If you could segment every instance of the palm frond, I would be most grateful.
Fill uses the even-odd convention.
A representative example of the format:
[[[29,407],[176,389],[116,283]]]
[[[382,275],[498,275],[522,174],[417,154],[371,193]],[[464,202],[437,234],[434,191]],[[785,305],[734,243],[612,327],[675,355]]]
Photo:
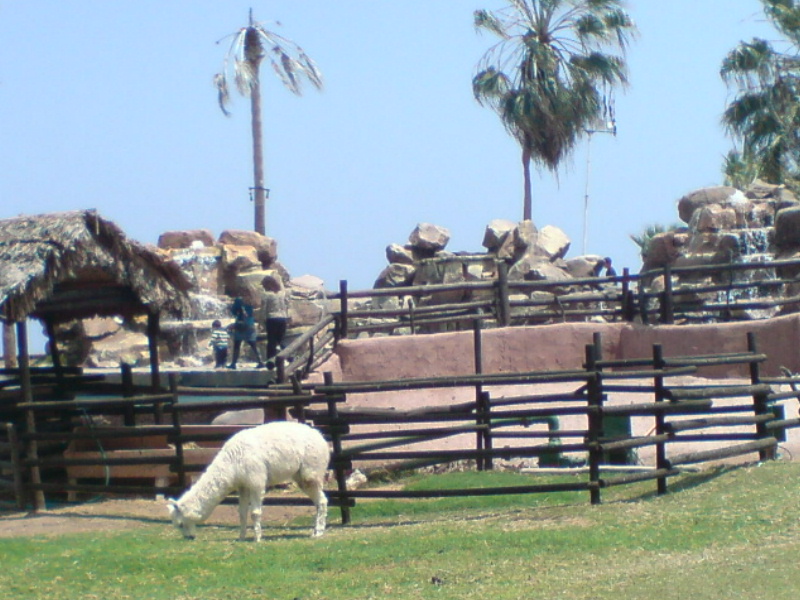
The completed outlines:
[[[302,94],[301,81],[304,77],[317,89],[322,89],[323,85],[322,73],[314,61],[294,42],[267,28],[262,24],[251,20],[250,26],[239,29],[232,37],[232,41],[224,62],[223,70],[213,79],[218,91],[218,99],[224,114],[229,115],[228,107],[230,100],[228,81],[231,76],[239,93],[247,98],[259,80],[260,64],[264,57],[268,57],[274,72],[286,88],[296,95]]]
[[[485,10],[476,10],[474,13],[474,25],[477,30],[486,30],[494,34],[503,39],[509,39],[509,36],[506,30],[506,27],[501,20],[496,17],[493,13]]]
[[[227,83],[227,80],[223,72],[215,74],[213,81],[218,93],[218,102],[221,110],[225,116],[230,116],[230,113],[227,107],[230,102],[230,95]]]

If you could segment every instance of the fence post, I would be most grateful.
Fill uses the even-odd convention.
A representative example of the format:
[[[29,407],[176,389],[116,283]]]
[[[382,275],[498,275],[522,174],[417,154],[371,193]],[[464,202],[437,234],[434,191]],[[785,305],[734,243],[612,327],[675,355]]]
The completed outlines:
[[[336,399],[328,392],[326,392],[328,413],[328,417],[330,425],[330,433],[333,450],[333,462],[335,475],[340,496],[340,508],[342,519],[342,524],[347,525],[351,522],[348,500],[346,480],[344,469],[339,461],[342,451],[340,426]],[[331,386],[333,383],[333,375],[330,371],[323,374],[325,386]]]
[[[339,335],[339,339],[347,339],[348,333],[348,285],[346,280],[340,280],[340,308]]]
[[[640,317],[641,315],[642,324],[649,325],[649,317],[648,313],[649,303],[647,296],[643,279],[639,278],[637,285],[637,289]]]
[[[174,373],[169,373],[168,380],[170,392],[173,397],[171,411],[173,428],[175,433],[175,444],[176,466],[178,478],[178,485],[183,491],[186,487],[186,469],[181,426],[180,417],[180,412],[177,408],[178,401],[177,384],[177,375]]]
[[[671,266],[667,265],[664,268],[664,290],[661,295],[661,324],[674,324],[674,301],[672,285],[671,270]]]
[[[479,428],[476,432],[476,447],[479,453],[482,450],[487,449],[487,444],[492,445],[488,440],[488,436],[486,431],[479,427],[486,424],[483,392],[481,383],[476,383],[475,388],[476,416],[476,424]],[[482,372],[482,341],[481,322],[478,318],[473,321],[473,341],[474,373],[479,376]],[[490,458],[479,454],[476,462],[478,471],[480,471],[492,468]]]
[[[629,268],[623,268],[622,288],[621,307],[622,318],[624,321],[631,322],[634,320],[635,312],[635,305],[633,292],[630,288],[631,281]]]
[[[768,407],[766,394],[762,393],[753,393],[753,399],[754,415],[761,416],[770,412]],[[758,361],[752,360],[749,365],[751,384],[756,385],[760,383],[760,369]],[[759,450],[759,460],[762,461],[775,459],[777,454],[777,447],[772,447]],[[748,353],[757,354],[757,342],[754,332],[748,332],[747,337]],[[756,424],[756,430],[758,438],[762,439],[771,435],[763,421]]]
[[[656,444],[656,470],[667,469],[669,465],[666,458],[666,445],[663,441]],[[654,386],[655,400],[657,403],[665,401],[665,396],[664,379],[663,375],[656,374],[654,377]],[[653,366],[654,370],[663,370],[665,366],[665,362],[663,356],[663,347],[659,344],[653,344]],[[655,436],[662,436],[665,432],[665,415],[663,411],[657,411],[655,417]],[[660,496],[667,493],[667,477],[657,477],[657,491]]]
[[[498,267],[498,278],[496,290],[497,312],[498,325],[502,327],[508,327],[511,321],[510,308],[508,278],[508,267],[505,261],[501,260],[497,263]]]
[[[286,383],[286,372],[285,357],[279,355],[275,357],[276,375],[276,383]]]
[[[595,484],[590,490],[590,500],[592,505],[601,504],[601,495],[599,486],[600,480],[600,465],[602,458],[602,453],[599,447],[599,440],[603,436],[602,389],[602,382],[597,363],[601,358],[601,339],[599,333],[594,333],[594,343],[586,345],[585,349],[586,357],[587,384],[588,420],[588,441],[590,446],[589,455],[589,473],[590,483]]]

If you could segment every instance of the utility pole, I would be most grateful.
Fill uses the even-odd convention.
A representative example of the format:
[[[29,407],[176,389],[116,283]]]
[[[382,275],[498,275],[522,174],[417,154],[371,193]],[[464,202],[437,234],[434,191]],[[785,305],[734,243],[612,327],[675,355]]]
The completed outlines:
[[[588,136],[587,147],[586,170],[585,192],[584,199],[583,232],[583,237],[582,254],[586,255],[588,242],[588,220],[590,189],[591,148],[592,137],[595,133],[606,133],[616,136],[617,130],[616,122],[613,116],[608,122],[606,128],[598,129],[588,129],[584,130]]]

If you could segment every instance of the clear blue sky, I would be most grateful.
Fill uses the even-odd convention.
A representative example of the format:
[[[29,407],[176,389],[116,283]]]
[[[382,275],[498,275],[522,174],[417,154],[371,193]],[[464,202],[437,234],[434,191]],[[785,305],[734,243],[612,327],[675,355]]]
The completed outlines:
[[[417,222],[431,222],[451,229],[450,251],[480,251],[485,225],[494,218],[520,220],[522,191],[519,150],[493,113],[474,102],[470,83],[477,62],[494,40],[473,30],[472,10],[504,6],[503,0],[138,0],[132,3],[103,0],[0,0],[0,216],[95,208],[141,242],[154,243],[165,230],[209,228],[217,235],[224,229],[252,228],[253,215],[248,193],[252,174],[248,102],[236,96],[231,119],[219,112],[211,77],[220,69],[227,45],[214,43],[246,23],[249,6],[260,22],[281,21],[280,32],[300,44],[322,69],[327,86],[321,94],[310,88],[296,98],[267,70],[263,76],[267,186],[273,191],[267,209],[267,233],[278,240],[279,258],[293,276],[314,274],[332,290],[345,278],[352,289],[369,288],[386,264],[384,249],[390,242],[405,243]],[[777,36],[765,22],[759,0],[633,0],[627,5],[641,32],[629,53],[631,88],[617,100],[618,136],[596,134],[592,143],[588,253],[611,255],[618,267],[640,268],[637,247],[628,239],[649,224],[677,222],[676,200],[691,190],[721,183],[721,159],[731,146],[718,122],[730,96],[718,74],[721,58],[742,39]],[[586,166],[585,142],[555,180],[547,171],[534,180],[534,220],[538,227],[550,224],[562,228],[574,241],[568,257],[581,255]]]

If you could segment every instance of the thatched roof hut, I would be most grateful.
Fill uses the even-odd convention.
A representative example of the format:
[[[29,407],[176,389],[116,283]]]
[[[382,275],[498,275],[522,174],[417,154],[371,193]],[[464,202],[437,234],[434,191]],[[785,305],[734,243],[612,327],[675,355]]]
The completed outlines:
[[[167,313],[179,316],[188,310],[187,290],[192,286],[176,265],[138,242],[128,239],[117,225],[101,217],[93,210],[78,211],[19,217],[0,220],[0,320],[10,323],[33,317],[52,323],[86,317],[118,315],[129,317],[134,315]]]

